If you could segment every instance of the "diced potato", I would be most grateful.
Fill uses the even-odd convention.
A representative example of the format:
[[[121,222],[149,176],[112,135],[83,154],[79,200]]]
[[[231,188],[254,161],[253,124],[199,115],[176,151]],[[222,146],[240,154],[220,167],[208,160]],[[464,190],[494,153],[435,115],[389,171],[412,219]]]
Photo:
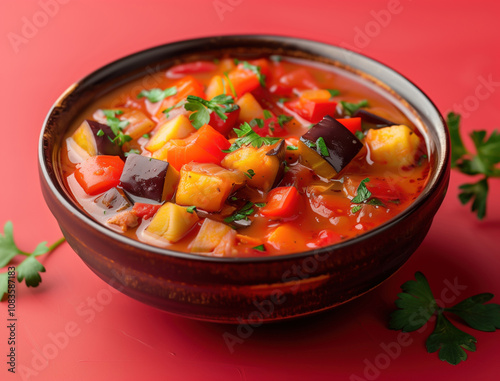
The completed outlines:
[[[229,170],[212,163],[196,163],[192,162],[183,166],[180,172],[180,180],[176,195],[176,204],[189,206],[193,205],[201,209],[211,212],[215,212],[220,211],[227,198],[233,191],[245,184],[247,178],[243,173],[237,170]]]
[[[92,131],[88,126],[88,122],[87,124],[85,120],[74,133],[72,137],[79,147],[83,149],[89,156],[93,156],[97,155],[97,148],[95,142],[95,138]]]
[[[146,230],[147,232],[158,236],[172,243],[177,242],[189,232],[194,225],[198,222],[199,218],[195,212],[191,213],[187,211],[187,208],[168,202],[161,206],[160,208],[154,216]]]
[[[216,248],[219,244],[224,236],[233,229],[224,223],[215,221],[207,218],[204,221],[196,237],[189,246],[190,251],[195,252],[210,252]]]
[[[150,119],[142,112],[137,110],[133,110],[122,115],[122,119],[125,119],[129,121],[129,125],[125,128],[124,133],[132,137],[132,139],[137,139],[142,136],[152,131],[155,127],[155,123]]]
[[[404,125],[397,125],[378,129],[370,129],[367,134],[365,140],[370,150],[371,159],[375,162],[382,164],[386,164],[392,167],[398,167],[407,166],[413,164],[418,147],[420,143],[420,138],[408,127]]]
[[[241,148],[228,154],[222,161],[221,165],[226,168],[239,170],[246,173],[251,169],[255,174],[251,179],[247,179],[247,184],[266,192],[271,189],[280,168],[280,162],[276,156],[268,156],[267,154],[272,148],[268,145],[264,145],[259,149],[250,146]]]
[[[212,77],[212,78],[208,86],[206,91],[207,99],[211,99],[218,95],[223,94],[225,89],[224,86],[224,82],[221,76],[215,75],[217,76]]]
[[[187,137],[192,133],[196,132],[196,130],[191,124],[188,118],[184,115],[179,115],[175,118],[167,121],[163,123],[152,137],[145,147],[148,151],[153,152],[157,151],[167,142],[172,139],[182,139]]]
[[[293,226],[289,224],[283,224],[274,229],[267,239],[269,245],[270,243],[274,248],[282,251],[283,253],[288,252],[293,252],[297,251],[305,246],[306,242],[302,232],[298,228]]]
[[[251,93],[247,93],[241,97],[236,103],[240,108],[240,112],[239,119],[245,122],[249,122],[254,119],[257,118],[263,119],[264,117],[263,109],[255,98]]]

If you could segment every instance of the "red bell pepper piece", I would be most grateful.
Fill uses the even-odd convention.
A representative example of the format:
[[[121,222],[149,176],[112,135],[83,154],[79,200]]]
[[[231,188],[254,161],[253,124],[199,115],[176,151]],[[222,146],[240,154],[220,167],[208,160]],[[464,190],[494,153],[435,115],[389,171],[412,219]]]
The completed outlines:
[[[362,132],[361,122],[361,118],[359,117],[353,117],[355,118],[337,119],[337,121],[338,121],[348,129],[351,133],[355,134],[356,130]]]
[[[305,90],[298,99],[286,103],[284,105],[307,120],[313,123],[317,123],[322,120],[324,116],[328,115],[332,116],[334,115],[337,103],[331,99],[330,93],[326,90]]]
[[[214,70],[218,67],[214,62],[208,61],[197,61],[176,65],[170,68],[167,72],[167,77],[171,78],[175,78],[183,76],[187,74],[191,74],[209,72]]]
[[[228,134],[233,128],[237,121],[239,117],[240,112],[240,108],[238,108],[231,112],[225,114],[227,117],[227,119],[223,120],[214,112],[211,113],[210,118],[209,125],[222,134],[222,135],[227,136]]]
[[[279,187],[274,189],[268,193],[265,206],[259,210],[261,214],[267,217],[279,217],[283,218],[292,217],[297,212],[300,196],[296,188],[292,186],[290,187]]]
[[[221,161],[227,154],[221,151],[229,149],[231,144],[224,136],[209,125],[206,124],[193,134],[187,138],[183,139],[174,139],[166,143],[167,151],[167,155],[166,160],[179,171],[184,164],[191,162],[220,164]]]
[[[204,90],[203,84],[193,77],[188,75],[175,82],[172,86],[176,86],[177,92],[175,95],[168,97],[164,99],[161,106],[156,114],[157,117],[163,117],[163,111],[175,105],[181,101],[187,98],[188,95],[193,95],[205,99],[206,97]]]
[[[77,181],[87,194],[94,195],[102,193],[118,185],[120,181],[120,177],[123,171],[124,163],[118,156],[100,155],[90,157],[82,163],[78,164],[74,174]]]
[[[246,93],[256,89],[261,85],[258,75],[254,71],[247,69],[243,63],[239,63],[237,67],[229,72],[228,77],[231,82],[233,86],[237,96],[240,97]],[[249,64],[259,67],[262,75],[267,76],[270,72],[268,60],[263,59],[248,61]]]

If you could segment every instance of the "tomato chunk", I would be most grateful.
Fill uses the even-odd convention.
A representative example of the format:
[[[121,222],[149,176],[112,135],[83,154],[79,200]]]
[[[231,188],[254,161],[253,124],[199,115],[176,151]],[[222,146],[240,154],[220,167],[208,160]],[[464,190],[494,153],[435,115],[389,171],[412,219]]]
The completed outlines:
[[[260,210],[261,214],[267,217],[275,218],[277,217],[284,218],[291,217],[296,213],[300,198],[300,195],[295,187],[278,187],[269,192],[266,205]]]
[[[90,157],[83,162],[77,165],[77,168],[74,173],[75,178],[87,194],[94,195],[104,192],[118,185],[120,181],[120,177],[124,167],[124,162],[117,156],[99,155]]]
[[[154,216],[155,214],[161,206],[161,204],[151,204],[136,202],[133,207],[132,212],[138,217],[144,219],[148,219]]]

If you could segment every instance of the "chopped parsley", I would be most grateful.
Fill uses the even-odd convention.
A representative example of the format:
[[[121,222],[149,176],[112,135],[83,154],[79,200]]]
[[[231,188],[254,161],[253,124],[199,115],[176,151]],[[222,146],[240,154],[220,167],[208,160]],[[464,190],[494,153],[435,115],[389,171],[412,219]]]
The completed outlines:
[[[282,114],[278,116],[278,122],[281,127],[283,127],[284,124],[292,120],[293,118],[292,116],[284,115],[286,114]]]
[[[194,206],[190,206],[186,208],[186,211],[189,213],[193,214],[196,209],[196,206],[192,205]]]
[[[451,307],[443,308],[437,303],[427,280],[421,272],[416,272],[414,280],[407,281],[401,287],[402,291],[395,302],[398,309],[391,314],[389,325],[390,329],[411,332],[418,330],[428,323],[432,316],[437,318],[434,330],[426,341],[426,348],[429,353],[439,352],[439,359],[455,366],[468,358],[465,350],[473,352],[477,350],[475,345],[477,341],[475,337],[455,327],[445,315],[454,314],[461,318],[468,326],[474,329],[486,332],[492,332],[500,328],[500,305],[495,303],[485,304],[495,296],[489,293],[483,293],[468,298]]]
[[[129,125],[129,120],[121,120],[115,116],[123,114],[123,111],[119,110],[102,110],[106,118],[106,124],[110,127],[112,131],[115,136],[116,137],[112,139],[108,136],[111,142],[118,144],[121,147],[125,143],[133,139],[131,136],[123,133],[123,129]]]
[[[263,244],[259,245],[252,248],[258,251],[265,252],[266,250],[264,245]]]
[[[259,66],[253,65],[249,63],[246,61],[243,62],[243,67],[248,70],[252,71],[257,77],[261,86],[264,87],[266,87],[265,80],[265,75],[261,73],[261,69]]]
[[[351,203],[356,204],[351,210],[351,213],[355,213],[362,209],[362,207],[364,204],[376,206],[385,206],[383,202],[377,198],[372,198],[372,194],[367,188],[365,184],[371,180],[368,178],[364,178],[360,183],[357,189],[356,195],[351,201]]]
[[[150,102],[155,103],[162,101],[166,98],[173,95],[177,94],[177,89],[174,85],[174,87],[171,87],[164,90],[157,88],[156,88],[149,90],[142,90],[137,96],[137,98],[141,98],[146,97]]]
[[[241,220],[248,220],[248,216],[255,212],[253,208],[254,204],[252,202],[248,201],[243,207],[234,213],[230,216],[225,218],[223,222],[229,223]]]
[[[184,101],[181,101],[176,104],[167,108],[161,112],[164,113],[167,118],[169,117],[169,112],[176,108],[180,107],[184,105]]]
[[[297,146],[289,145],[285,148],[288,150],[298,150],[298,147]]]
[[[272,118],[273,115],[272,114],[270,111],[265,109],[264,111],[263,109],[264,120],[266,120]]]
[[[99,129],[96,134],[99,138],[100,137],[104,136],[105,133],[104,132],[102,129]]]
[[[359,141],[360,139],[360,141],[364,139],[365,136],[364,133],[358,130],[356,131],[355,132],[355,136],[356,136]]]
[[[255,173],[253,169],[250,169],[246,172],[243,173],[250,179],[252,179],[255,175]]]
[[[330,93],[330,97],[334,97],[340,94],[340,91],[336,89],[325,89]]]
[[[229,77],[227,71],[226,73],[225,71],[224,76],[228,82],[231,92],[235,99],[237,96],[237,95],[233,84]],[[224,93],[225,91],[225,84],[224,87]],[[221,79],[224,81],[224,78]]]
[[[227,153],[235,151],[243,146],[251,145],[256,148],[259,148],[263,145],[270,145],[274,144],[280,140],[280,138],[266,137],[262,137],[257,134],[247,122],[241,124],[239,128],[233,128],[238,137],[230,147],[228,150],[222,150]]]
[[[198,129],[204,125],[209,123],[210,119],[210,114],[214,112],[223,120],[227,120],[227,116],[225,113],[236,110],[239,106],[235,105],[233,97],[223,94],[221,94],[213,98],[209,101],[199,97],[191,95],[187,95],[187,101],[184,105],[184,108],[189,111],[193,111],[189,118],[194,128]]]
[[[124,153],[124,156],[127,157],[131,154],[140,154],[141,152],[140,150],[136,149],[130,149],[129,151]]]
[[[251,120],[249,124],[250,124],[251,127],[255,127],[256,126],[260,128],[263,128],[264,126],[264,120],[260,118],[255,118]]]
[[[150,138],[150,134],[146,133],[147,134],[142,135],[143,138],[148,139]]]
[[[330,155],[327,147],[323,137],[319,137],[316,141],[317,149],[318,147],[321,154],[321,155],[326,157]]]
[[[365,99],[357,103],[353,103],[342,101],[340,102],[347,115],[351,116],[359,109],[365,107],[369,107],[369,102]]]

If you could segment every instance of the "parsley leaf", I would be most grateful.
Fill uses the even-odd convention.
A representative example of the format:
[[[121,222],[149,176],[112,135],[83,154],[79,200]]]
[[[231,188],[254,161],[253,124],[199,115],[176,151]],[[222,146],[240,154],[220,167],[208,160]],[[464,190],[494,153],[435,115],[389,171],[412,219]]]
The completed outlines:
[[[278,116],[278,122],[281,127],[283,127],[284,124],[292,120],[293,118],[292,116],[284,115],[286,114],[282,114]]]
[[[239,129],[235,128],[233,129],[238,137],[233,143],[228,150],[224,150],[223,152],[232,152],[240,148],[245,145],[250,145],[256,148],[259,148],[263,145],[271,145],[279,141],[282,138],[263,137],[259,136],[252,128],[247,122],[241,124]]]
[[[137,98],[141,98],[146,97],[150,102],[155,103],[162,101],[167,97],[177,94],[177,88],[174,86],[163,90],[156,88],[149,90],[142,90],[137,96]]]
[[[269,110],[264,109],[263,111],[264,119],[265,120],[272,118],[273,115],[272,114]]]
[[[3,235],[0,233],[0,267],[6,267],[16,255],[22,255],[26,257],[16,268],[18,282],[25,280],[26,286],[37,287],[41,281],[40,272],[45,272],[45,267],[35,258],[53,250],[66,240],[63,237],[48,248],[45,242],[38,244],[34,251],[30,254],[19,249],[15,243],[13,236],[13,225],[11,221],[7,221],[4,227]],[[0,299],[8,292],[8,279],[7,272],[0,273]]]
[[[319,137],[316,141],[316,144],[319,149],[322,156],[328,157],[330,154],[323,137]]]
[[[262,244],[254,247],[253,248],[253,249],[263,252],[267,251],[266,250],[264,245]]]
[[[355,136],[356,136],[359,141],[360,139],[360,141],[364,139],[365,137],[364,133],[358,130],[356,131],[355,132]]]
[[[475,351],[476,338],[454,326],[445,315],[445,313],[453,313],[459,316],[471,327],[478,330],[490,332],[500,328],[500,305],[492,303],[488,304],[483,304],[492,299],[494,295],[487,293],[481,294],[470,297],[452,307],[442,309],[438,306],[425,276],[421,273],[417,272],[414,280],[406,282],[401,286],[403,293],[398,294],[399,299],[395,303],[399,309],[393,312],[389,324],[389,328],[409,332],[417,330],[426,324],[432,316],[436,314],[436,324],[434,330],[426,342],[427,352],[432,353],[439,351],[439,359],[454,365],[467,359],[467,354],[464,350]]]
[[[115,116],[123,114],[123,111],[119,110],[102,110],[106,117],[106,123],[110,128],[115,135],[114,139],[109,138],[113,143],[117,143],[120,146],[129,141],[132,140],[132,136],[122,133],[123,129],[129,125],[129,120],[121,120]]]
[[[192,214],[196,209],[196,206],[192,205],[194,206],[190,206],[186,208],[186,210],[187,212]]]
[[[240,209],[234,213],[230,216],[225,218],[223,222],[230,223],[235,221],[244,220],[248,220],[248,216],[255,212],[253,208],[254,204],[253,203],[249,201]]]
[[[454,168],[467,175],[483,175],[483,178],[474,183],[467,183],[459,186],[460,192],[458,196],[460,201],[464,205],[471,201],[471,210],[476,213],[478,218],[482,219],[486,216],[487,202],[489,187],[488,180],[491,178],[496,178],[500,177],[500,170],[497,165],[500,163],[500,133],[495,129],[488,138],[485,130],[473,131],[470,135],[476,150],[476,154],[470,153],[464,146],[460,132],[460,115],[452,112],[447,115],[447,123],[450,134],[451,142],[451,166]]]
[[[432,353],[439,350],[439,358],[453,365],[457,365],[460,361],[464,361],[467,359],[467,355],[464,349],[474,352],[476,348],[475,344],[477,341],[474,337],[462,331],[454,326],[443,314],[438,314],[436,325],[434,332],[428,337],[426,344],[427,352]]]
[[[225,71],[224,76],[228,82],[231,92],[234,98],[237,98],[237,94],[235,90],[234,86],[230,78],[229,77],[227,71],[226,73]],[[225,90],[225,85],[224,87],[224,92]],[[223,79],[222,79],[223,81],[225,80]]]
[[[347,114],[347,115],[351,116],[360,108],[365,107],[369,107],[369,103],[366,99],[356,103],[352,103],[344,101],[339,102],[342,104],[343,108]]]
[[[261,69],[259,66],[253,65],[249,63],[246,61],[244,61],[243,64],[243,68],[244,68],[253,72],[257,77],[261,86],[264,87],[266,87],[265,79],[266,77],[265,75],[261,73]]]
[[[366,201],[370,198],[372,194],[366,187],[365,183],[369,182],[371,180],[368,178],[364,178],[360,183],[357,189],[357,191],[356,196],[350,201],[353,203],[361,203]]]
[[[249,124],[250,124],[251,127],[255,127],[256,126],[260,128],[263,128],[264,126],[264,120],[259,118],[255,118],[251,120]]]
[[[193,127],[197,129],[201,128],[204,124],[208,124],[210,120],[210,115],[213,111],[224,121],[228,118],[225,113],[236,110],[239,106],[235,105],[233,97],[223,94],[221,94],[208,101],[196,96],[190,95],[187,96],[187,101],[184,105],[185,110],[194,111],[189,117],[192,123]]]
[[[297,146],[289,145],[285,148],[288,150],[298,150],[298,147]]]
[[[336,89],[325,89],[330,93],[330,97],[334,97],[340,94],[340,91]]]
[[[252,179],[255,175],[255,173],[253,169],[250,169],[246,172],[244,172],[245,176],[246,176],[250,179]]]
[[[479,294],[466,299],[453,307],[444,309],[447,311],[454,313],[460,317],[471,327],[478,330],[488,332],[492,332],[496,329],[500,329],[500,305],[492,303],[488,304],[483,304],[491,299],[495,296],[490,293],[482,293],[484,294]]]

